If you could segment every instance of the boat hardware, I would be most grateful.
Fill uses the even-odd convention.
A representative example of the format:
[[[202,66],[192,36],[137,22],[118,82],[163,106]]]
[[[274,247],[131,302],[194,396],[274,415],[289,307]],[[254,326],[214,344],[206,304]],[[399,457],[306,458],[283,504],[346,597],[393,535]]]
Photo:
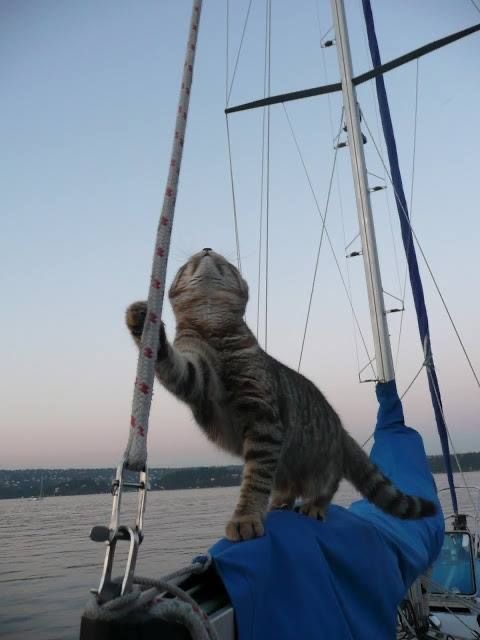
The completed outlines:
[[[127,471],[126,460],[123,460],[117,468],[115,479],[112,484],[112,493],[113,497],[112,512],[109,527],[101,525],[93,527],[90,533],[90,537],[94,542],[107,542],[107,547],[102,574],[98,590],[93,590],[103,602],[119,595],[123,595],[132,589],[133,579],[138,549],[143,539],[143,521],[146,503],[147,481],[147,468],[139,472],[138,482],[124,479]],[[120,525],[121,501],[124,488],[136,488],[138,493],[136,514],[134,527]],[[124,573],[121,584],[112,581],[112,574],[116,545],[119,540],[128,541],[130,545]]]
[[[404,308],[390,308],[392,309],[387,309],[385,310],[385,314],[387,314],[396,313],[404,311]]]
[[[455,514],[454,518],[453,525],[454,530],[461,531],[466,531],[468,530],[467,523],[467,516],[464,514]]]

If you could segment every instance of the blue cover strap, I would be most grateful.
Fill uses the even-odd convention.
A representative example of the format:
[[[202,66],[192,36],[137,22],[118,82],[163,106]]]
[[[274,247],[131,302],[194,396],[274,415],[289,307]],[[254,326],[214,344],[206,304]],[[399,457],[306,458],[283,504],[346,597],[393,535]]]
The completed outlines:
[[[447,429],[444,418],[440,389],[434,364],[430,338],[428,317],[410,222],[400,169],[395,137],[383,75],[375,77],[377,96],[385,141],[389,160],[391,177],[394,189],[402,236],[409,272],[410,281],[416,312],[418,325],[427,371],[428,383],[448,479],[452,504],[455,513],[458,513],[458,508],[450,457]],[[374,69],[382,65],[371,7],[370,0],[362,0],[370,51]]]

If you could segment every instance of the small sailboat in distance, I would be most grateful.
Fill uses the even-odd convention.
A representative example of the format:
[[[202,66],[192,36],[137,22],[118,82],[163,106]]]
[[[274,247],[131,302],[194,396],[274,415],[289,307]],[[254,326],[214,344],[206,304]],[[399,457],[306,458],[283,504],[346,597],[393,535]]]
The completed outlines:
[[[479,557],[478,526],[467,528],[467,516],[458,508],[439,388],[435,372],[423,292],[414,248],[416,240],[397,178],[393,133],[386,98],[380,107],[391,168],[384,168],[395,194],[421,338],[423,365],[427,374],[446,465],[453,510],[451,526],[446,530],[440,503],[435,517],[405,522],[383,514],[364,500],[356,501],[347,509],[333,505],[324,525],[289,511],[276,510],[267,515],[265,536],[239,543],[219,541],[206,556],[197,557],[191,565],[159,580],[135,576],[136,557],[143,537],[143,520],[148,482],[146,459],[146,436],[152,381],[145,374],[159,343],[146,344],[148,331],[142,341],[139,370],[144,376],[134,390],[139,399],[132,412],[129,445],[112,487],[113,501],[110,525],[93,527],[90,538],[107,546],[102,578],[82,618],[80,640],[101,640],[114,637],[213,640],[249,640],[253,638],[309,638],[403,639],[472,640],[480,638],[480,590],[477,585]],[[405,425],[402,402],[397,392],[387,314],[401,309],[386,309],[370,194],[383,187],[371,186],[363,149],[367,139],[361,127],[369,128],[357,100],[356,87],[427,53],[480,30],[480,23],[382,64],[378,53],[369,0],[363,0],[374,67],[369,72],[354,76],[343,0],[331,0],[334,37],[321,46],[336,46],[341,80],[329,85],[273,96],[225,109],[226,115],[339,91],[344,99],[334,152],[347,147],[350,156],[357,207],[361,249],[346,256],[363,258],[375,354],[366,365],[373,370],[373,378],[360,382],[374,382],[379,407],[372,459],[405,492],[438,500],[419,433]],[[171,168],[157,240],[148,309],[154,325],[161,316],[162,301],[155,298],[165,288],[165,274],[190,91],[201,0],[194,0]],[[119,519],[123,488],[137,488],[138,500],[135,523],[127,526]],[[116,543],[122,541],[130,547],[122,578],[112,578]],[[270,22],[266,22],[265,67],[270,68]],[[126,471],[139,472],[136,483],[126,477]],[[267,21],[271,13],[271,0],[267,0]],[[376,86],[383,99],[383,87]],[[344,131],[346,142],[338,140]],[[334,155],[331,183],[335,167]]]
[[[43,474],[40,479],[40,486],[39,495],[31,498],[33,502],[34,501],[39,501],[44,499],[44,479]]]

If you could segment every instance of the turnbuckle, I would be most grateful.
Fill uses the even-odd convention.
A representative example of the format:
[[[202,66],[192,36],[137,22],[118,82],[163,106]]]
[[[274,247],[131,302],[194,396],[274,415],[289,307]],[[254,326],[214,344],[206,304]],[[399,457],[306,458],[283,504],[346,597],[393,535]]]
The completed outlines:
[[[124,478],[127,467],[124,459],[117,468],[115,480],[112,484],[113,505],[109,528],[102,525],[92,527],[90,537],[93,541],[106,543],[107,547],[101,579],[98,590],[92,590],[104,602],[129,592],[132,588],[137,555],[139,546],[143,538],[143,520],[146,502],[147,482],[147,467],[139,473],[138,482],[127,482]],[[134,527],[120,525],[120,516],[122,492],[125,487],[137,488],[138,497],[135,523]],[[129,550],[123,577],[121,584],[112,580],[112,574],[116,545],[119,540],[129,541]]]

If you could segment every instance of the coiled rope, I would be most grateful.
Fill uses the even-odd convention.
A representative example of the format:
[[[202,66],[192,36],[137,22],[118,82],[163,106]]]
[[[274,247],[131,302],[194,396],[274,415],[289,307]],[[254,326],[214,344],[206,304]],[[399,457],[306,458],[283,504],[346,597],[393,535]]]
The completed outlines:
[[[192,597],[172,581],[182,577],[186,578],[192,575],[205,572],[210,566],[212,560],[208,554],[197,558],[188,566],[160,579],[153,579],[136,576],[133,581],[134,587],[132,591],[103,603],[99,602],[98,598],[93,596],[88,602],[83,616],[97,621],[112,622],[118,622],[128,617],[130,621],[136,614],[143,619],[159,619],[180,624],[187,628],[193,640],[219,640],[216,632],[205,613]]]

